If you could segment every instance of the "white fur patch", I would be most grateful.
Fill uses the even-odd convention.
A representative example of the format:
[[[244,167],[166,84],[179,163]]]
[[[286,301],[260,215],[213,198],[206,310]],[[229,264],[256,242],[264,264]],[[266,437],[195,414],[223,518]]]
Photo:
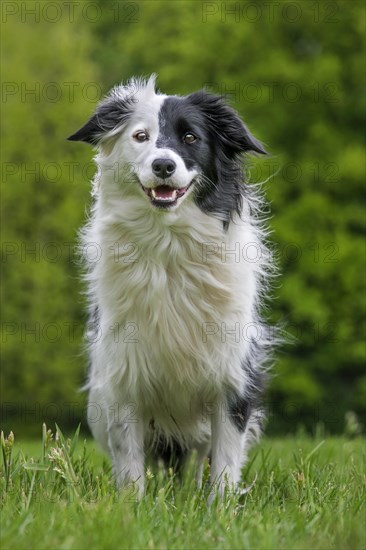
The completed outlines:
[[[95,183],[95,202],[91,218],[81,235],[85,251],[92,243],[99,252],[98,257],[89,261],[87,277],[91,311],[97,307],[99,328],[95,341],[90,343],[91,365],[88,384],[91,402],[101,409],[96,422],[89,418],[93,433],[105,447],[111,446],[107,433],[117,442],[120,436],[110,429],[111,407],[122,407],[123,413],[117,410],[117,420],[122,424],[128,422],[128,441],[139,441],[135,448],[141,448],[141,442],[133,424],[136,420],[146,428],[145,442],[162,435],[178,440],[184,447],[193,447],[211,440],[211,410],[213,406],[222,426],[217,428],[216,438],[227,420],[227,409],[219,410],[229,390],[245,392],[248,382],[243,363],[249,352],[251,338],[258,336],[256,305],[260,291],[260,282],[267,260],[260,233],[252,219],[246,204],[240,217],[236,216],[226,232],[219,217],[202,212],[188,194],[175,210],[159,211],[152,206],[136,180],[136,174],[143,183],[149,184],[151,160],[156,154],[156,141],[159,131],[158,113],[165,96],[154,93],[151,81],[138,94],[133,116],[125,128],[107,137],[115,139],[107,149],[102,145],[96,158],[99,170]],[[236,429],[231,425],[227,438],[221,438],[214,463],[216,475],[225,462],[226,451],[220,447],[227,445]],[[166,150],[178,165],[177,175],[183,186],[192,176],[176,153]],[[149,132],[150,144],[133,142],[131,135],[140,128]],[[240,473],[241,457],[237,457],[232,478],[236,482]],[[238,446],[238,453],[244,454],[244,439]],[[154,419],[154,431],[149,425]]]

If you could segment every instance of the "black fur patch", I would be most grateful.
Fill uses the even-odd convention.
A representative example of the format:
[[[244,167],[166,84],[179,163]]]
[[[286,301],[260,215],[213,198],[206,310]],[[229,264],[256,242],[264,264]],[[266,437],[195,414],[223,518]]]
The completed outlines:
[[[167,467],[172,467],[175,473],[180,473],[183,467],[187,454],[185,450],[181,447],[177,441],[173,440],[173,442],[169,443],[161,436],[158,441],[154,444],[151,455],[154,461],[162,460]]]
[[[251,413],[251,408],[248,400],[244,397],[237,395],[231,395],[228,401],[229,411],[230,417],[233,422],[237,428],[240,433],[244,432]]]
[[[244,189],[240,153],[251,152],[265,154],[265,150],[258,140],[252,136],[235,111],[226,105],[222,97],[210,94],[202,90],[182,98],[176,97],[170,97],[165,100],[159,114],[159,127],[160,131],[156,146],[169,148],[175,151],[184,161],[187,169],[196,168],[203,176],[202,184],[196,184],[194,194],[196,203],[202,211],[219,214],[226,228],[233,214],[241,211]],[[186,132],[192,132],[198,137],[197,141],[191,144],[184,144],[183,137]]]
[[[204,127],[204,118],[198,109],[194,109],[187,101],[186,98],[173,97],[169,97],[164,100],[159,113],[159,135],[156,144],[157,148],[169,148],[176,152],[183,160],[188,170],[195,168],[202,169],[209,167],[212,160],[210,145],[207,134]],[[188,144],[184,143],[183,138],[187,132],[192,132],[199,138],[194,144]]]
[[[123,99],[119,98],[118,95],[111,93],[98,107],[96,111],[85,125],[67,139],[71,141],[82,141],[93,145],[97,144],[104,135],[116,127],[125,123],[129,119],[132,114],[135,101],[133,96]]]
[[[252,341],[252,348],[253,352],[251,358],[243,362],[243,369],[246,373],[248,378],[248,384],[246,390],[245,395],[231,392],[228,397],[228,406],[230,417],[240,432],[244,432],[248,421],[252,413],[261,408],[262,404],[262,396],[266,386],[267,378],[267,371],[261,370],[262,364],[256,361],[256,355],[260,354],[260,347],[257,342]],[[259,421],[262,415],[258,415]]]

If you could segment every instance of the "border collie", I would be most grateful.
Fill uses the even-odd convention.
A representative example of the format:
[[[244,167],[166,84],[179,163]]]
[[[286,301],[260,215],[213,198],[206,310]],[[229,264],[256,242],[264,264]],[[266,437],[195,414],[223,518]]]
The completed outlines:
[[[93,183],[95,199],[90,219],[82,233],[83,250],[97,250],[94,259],[88,258],[87,275],[91,322],[89,326],[90,370],[87,385],[89,393],[89,422],[93,435],[111,455],[117,484],[134,483],[139,497],[144,493],[144,458],[178,452],[180,459],[195,450],[198,484],[202,479],[202,465],[206,456],[211,458],[211,481],[220,492],[238,489],[242,467],[251,441],[259,435],[262,416],[260,403],[271,345],[268,328],[261,318],[259,310],[265,296],[271,262],[265,243],[265,233],[258,219],[262,203],[260,196],[243,182],[241,153],[265,154],[265,150],[223,98],[202,90],[183,97],[165,95],[156,91],[154,75],[147,79],[135,79],[113,88],[87,123],[67,139],[86,142],[96,147],[98,171]]]

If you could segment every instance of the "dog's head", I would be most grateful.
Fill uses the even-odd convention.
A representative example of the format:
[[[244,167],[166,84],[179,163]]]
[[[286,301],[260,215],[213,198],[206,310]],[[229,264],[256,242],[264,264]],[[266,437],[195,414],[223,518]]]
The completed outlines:
[[[96,146],[105,157],[112,156],[123,168],[122,173],[128,171],[136,188],[154,208],[168,210],[174,209],[190,196],[204,210],[227,214],[236,209],[241,196],[240,185],[240,168],[239,157],[241,153],[253,152],[264,154],[263,145],[253,137],[234,110],[227,105],[221,96],[211,94],[203,90],[184,97],[163,95],[155,91],[155,75],[146,80],[133,79],[125,85],[116,86],[99,105],[90,120],[79,130],[67,139],[74,141],[83,141]]]

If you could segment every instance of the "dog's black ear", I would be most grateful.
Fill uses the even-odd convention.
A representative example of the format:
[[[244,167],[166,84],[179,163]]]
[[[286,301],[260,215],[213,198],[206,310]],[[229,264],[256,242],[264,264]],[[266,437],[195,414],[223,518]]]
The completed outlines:
[[[99,105],[96,111],[83,127],[67,138],[69,141],[82,141],[96,146],[104,137],[113,135],[113,130],[118,129],[127,121],[132,112],[132,106],[134,102],[133,96],[123,97],[115,88]]]
[[[191,102],[199,107],[207,119],[208,126],[213,134],[215,139],[219,142],[225,151],[225,154],[230,158],[240,153],[244,153],[253,152],[261,154],[266,154],[264,147],[250,132],[237,113],[227,104],[222,96],[214,95],[203,90],[195,93],[188,96]]]
[[[99,140],[102,133],[100,127],[98,123],[98,118],[96,114],[94,114],[85,125],[73,134],[66,139],[72,141],[82,141],[93,145],[97,144]]]

